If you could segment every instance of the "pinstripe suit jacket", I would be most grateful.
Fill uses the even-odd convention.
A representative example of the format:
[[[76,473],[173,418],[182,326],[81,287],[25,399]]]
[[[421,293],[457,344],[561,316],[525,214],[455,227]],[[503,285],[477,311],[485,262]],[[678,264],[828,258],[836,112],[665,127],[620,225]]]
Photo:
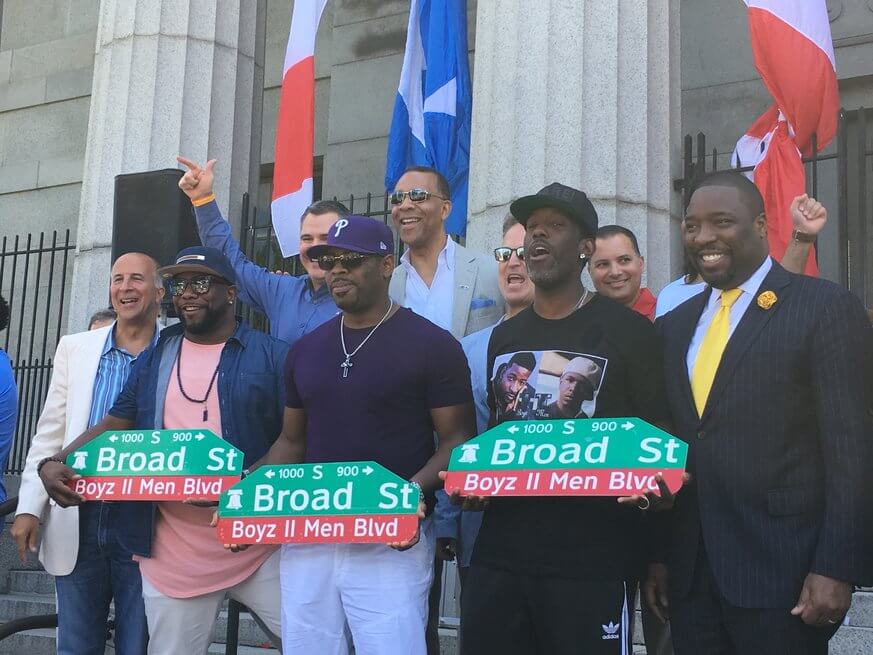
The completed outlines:
[[[667,395],[677,435],[689,444],[688,468],[694,481],[679,493],[671,518],[666,559],[670,569],[670,592],[679,598],[688,595],[701,536],[713,574],[723,595],[732,605],[749,608],[788,608],[793,606],[809,571],[856,583],[871,579],[873,556],[870,537],[873,461],[871,406],[873,391],[873,333],[861,303],[846,290],[828,281],[791,274],[775,263],[756,294],[770,289],[778,301],[766,311],[753,300],[727,345],[702,417],[695,411],[686,364],[687,349],[710,293],[708,289],[658,320],[664,343]]]

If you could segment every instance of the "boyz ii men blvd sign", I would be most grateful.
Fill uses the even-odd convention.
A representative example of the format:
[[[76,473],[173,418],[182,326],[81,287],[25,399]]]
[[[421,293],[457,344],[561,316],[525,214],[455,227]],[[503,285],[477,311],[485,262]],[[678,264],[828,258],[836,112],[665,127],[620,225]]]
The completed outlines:
[[[453,449],[445,484],[447,493],[459,491],[461,495],[492,496],[625,496],[659,489],[654,477],[660,473],[673,494],[681,487],[688,447],[683,441],[638,418],[507,421]]]
[[[407,540],[414,535],[418,527],[419,489],[373,461],[316,464],[261,466],[224,494],[220,501],[218,527],[219,539],[226,544],[327,543],[388,543]]]
[[[88,500],[143,500],[156,501],[198,499],[217,500],[221,493],[240,479],[243,463],[243,453],[208,430],[154,430],[150,431],[112,431],[103,433],[69,455],[65,463],[83,477],[68,482],[68,486]]]

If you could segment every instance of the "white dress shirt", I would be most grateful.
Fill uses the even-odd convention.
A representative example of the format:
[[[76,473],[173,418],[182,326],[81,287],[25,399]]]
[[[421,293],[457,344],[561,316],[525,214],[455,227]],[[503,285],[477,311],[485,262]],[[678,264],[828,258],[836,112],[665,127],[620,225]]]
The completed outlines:
[[[401,257],[401,264],[406,270],[407,274],[405,294],[405,306],[414,312],[446,330],[451,330],[454,299],[454,271],[455,245],[453,240],[447,236],[445,246],[438,256],[436,272],[429,288],[410,262],[408,249]]]
[[[729,321],[729,340],[750,305],[756,293],[772,266],[772,259],[768,256],[760,267],[743,283],[738,287],[742,292],[730,310]],[[699,349],[705,335],[715,315],[721,306],[721,290],[714,288],[702,313],[688,348],[686,361],[689,379],[691,379],[694,363]]]

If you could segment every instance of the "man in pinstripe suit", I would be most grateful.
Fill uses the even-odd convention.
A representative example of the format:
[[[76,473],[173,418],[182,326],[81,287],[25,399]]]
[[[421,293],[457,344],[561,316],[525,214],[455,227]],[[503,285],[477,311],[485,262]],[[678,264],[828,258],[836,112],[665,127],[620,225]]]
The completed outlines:
[[[692,195],[683,225],[686,248],[710,289],[684,303],[658,321],[664,340],[667,395],[677,434],[690,444],[688,466],[693,481],[678,494],[661,562],[652,566],[646,588],[648,599],[665,614],[668,604],[677,655],[825,654],[828,641],[848,611],[853,584],[871,580],[871,485],[867,477],[873,469],[871,414],[873,367],[870,326],[860,302],[843,288],[823,280],[788,273],[769,257],[762,198],[751,181],[735,172],[719,172],[701,180]]]

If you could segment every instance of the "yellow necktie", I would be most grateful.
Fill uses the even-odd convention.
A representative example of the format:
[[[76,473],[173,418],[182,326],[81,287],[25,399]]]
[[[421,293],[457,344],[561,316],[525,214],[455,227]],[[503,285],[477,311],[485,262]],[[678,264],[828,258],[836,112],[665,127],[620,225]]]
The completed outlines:
[[[698,415],[702,416],[721,358],[729,339],[730,309],[743,292],[739,289],[722,290],[720,301],[721,306],[714,316],[701,344],[692,368],[691,385],[692,392]]]

